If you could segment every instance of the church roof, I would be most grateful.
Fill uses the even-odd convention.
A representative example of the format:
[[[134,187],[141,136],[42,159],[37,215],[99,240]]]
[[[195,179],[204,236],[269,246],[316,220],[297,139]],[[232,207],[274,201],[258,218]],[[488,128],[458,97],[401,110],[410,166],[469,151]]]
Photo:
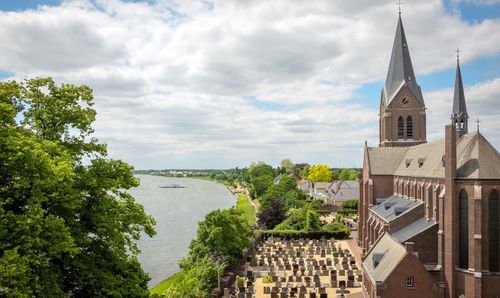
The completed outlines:
[[[496,149],[489,143],[483,135],[477,132],[464,135],[460,140],[457,147],[457,176],[461,178],[478,179],[500,179],[500,155]]]
[[[413,94],[422,105],[425,105],[420,87],[417,83],[411,60],[410,54],[401,18],[399,15],[392,51],[389,67],[385,84],[382,94],[384,100],[387,106],[391,102],[396,94],[403,86],[407,86],[411,90]]]
[[[458,59],[457,60],[456,76],[455,83],[454,96],[453,101],[452,116],[459,116],[457,117],[463,116],[467,117],[467,111],[465,98],[463,85],[460,67]]]
[[[407,254],[405,247],[387,233],[380,237],[362,262],[366,272],[374,282],[383,282],[386,280]]]
[[[390,222],[412,210],[418,206],[423,204],[424,202],[416,200],[412,200],[396,195],[392,195],[381,203],[370,208],[371,211],[388,222]]]
[[[421,233],[438,224],[436,221],[432,220],[428,220],[424,217],[422,217],[394,233],[392,235],[395,239],[402,243],[409,240],[415,236]]]
[[[444,178],[444,169],[442,158],[445,152],[445,145],[444,140],[423,144],[405,148],[389,147],[368,148],[368,160],[371,173],[375,175],[392,175],[416,177],[439,178]],[[463,135],[457,142],[457,178],[470,179],[500,179],[500,155],[496,149],[489,143],[483,135],[478,132],[474,132]]]
[[[409,147],[371,147],[367,148],[368,152],[368,160],[370,167],[370,171],[372,175],[393,175],[397,167],[409,148]]]

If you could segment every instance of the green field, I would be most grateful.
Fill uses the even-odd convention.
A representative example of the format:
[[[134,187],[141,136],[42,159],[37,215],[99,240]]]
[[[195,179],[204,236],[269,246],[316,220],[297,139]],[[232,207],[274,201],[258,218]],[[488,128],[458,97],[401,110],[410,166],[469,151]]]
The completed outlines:
[[[236,209],[242,211],[242,217],[246,219],[246,220],[250,225],[254,225],[255,223],[255,211],[253,207],[245,194],[240,194],[238,198]]]
[[[183,271],[179,271],[181,272],[176,273],[168,278],[164,280],[151,289],[150,292],[152,294],[160,294],[164,292],[167,289],[174,283],[175,283],[180,280],[183,276]]]

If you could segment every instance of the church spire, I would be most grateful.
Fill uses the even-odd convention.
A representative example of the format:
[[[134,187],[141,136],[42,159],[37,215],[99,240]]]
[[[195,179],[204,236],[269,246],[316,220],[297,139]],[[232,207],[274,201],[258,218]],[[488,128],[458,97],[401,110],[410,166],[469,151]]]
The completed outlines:
[[[456,73],[454,94],[452,112],[451,118],[452,124],[456,126],[457,133],[457,137],[459,138],[468,132],[468,117],[465,98],[460,67],[458,53],[460,52],[457,48],[457,62]]]
[[[402,22],[401,15],[399,15],[396,33],[394,40],[390,62],[384,89],[384,98],[387,105],[392,101],[396,94],[403,86],[407,86],[422,105],[425,105],[420,87],[417,83],[405,34]]]

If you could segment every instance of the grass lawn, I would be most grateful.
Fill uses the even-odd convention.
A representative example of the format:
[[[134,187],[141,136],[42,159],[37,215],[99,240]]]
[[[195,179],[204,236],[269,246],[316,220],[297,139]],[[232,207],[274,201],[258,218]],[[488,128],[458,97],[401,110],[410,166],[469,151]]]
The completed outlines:
[[[181,272],[176,273],[168,278],[164,280],[151,289],[150,292],[152,294],[160,294],[164,292],[167,289],[174,283],[175,283],[182,278],[183,274],[184,274],[183,271],[179,271]]]
[[[240,194],[238,198],[236,209],[242,211],[242,217],[245,218],[250,225],[254,225],[255,223],[255,211],[253,207],[250,203],[247,197],[248,196],[244,194]]]

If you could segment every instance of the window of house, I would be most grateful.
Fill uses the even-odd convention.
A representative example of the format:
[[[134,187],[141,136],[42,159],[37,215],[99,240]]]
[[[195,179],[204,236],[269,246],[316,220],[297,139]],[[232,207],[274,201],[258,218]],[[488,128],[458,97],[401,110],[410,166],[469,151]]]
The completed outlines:
[[[414,287],[414,280],[413,276],[407,276],[406,279],[406,287]]]

